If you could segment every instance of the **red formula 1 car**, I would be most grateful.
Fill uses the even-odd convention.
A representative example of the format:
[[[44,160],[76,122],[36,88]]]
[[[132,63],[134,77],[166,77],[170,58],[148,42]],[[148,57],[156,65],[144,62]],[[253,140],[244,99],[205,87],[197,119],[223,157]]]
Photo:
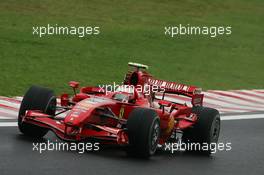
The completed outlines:
[[[220,130],[220,119],[219,112],[214,109],[203,107],[203,95],[200,88],[156,79],[146,72],[148,66],[135,63],[129,63],[130,69],[126,75],[123,85],[111,90],[107,87],[82,87],[78,93],[76,91],[80,83],[71,81],[69,84],[74,90],[74,94],[71,98],[67,93],[60,96],[60,105],[57,105],[57,99],[52,90],[43,87],[33,86],[26,92],[20,107],[18,119],[18,126],[20,131],[24,134],[33,137],[43,137],[50,130],[54,132],[60,139],[70,141],[77,141],[96,140],[103,144],[114,144],[127,147],[127,152],[139,156],[148,157],[154,154],[158,146],[170,142],[178,142],[180,138],[181,142],[198,143],[217,143]],[[183,99],[190,98],[190,104],[177,102],[178,98]],[[206,154],[210,154],[212,148],[205,150],[198,150]],[[60,116],[64,113],[64,117]]]

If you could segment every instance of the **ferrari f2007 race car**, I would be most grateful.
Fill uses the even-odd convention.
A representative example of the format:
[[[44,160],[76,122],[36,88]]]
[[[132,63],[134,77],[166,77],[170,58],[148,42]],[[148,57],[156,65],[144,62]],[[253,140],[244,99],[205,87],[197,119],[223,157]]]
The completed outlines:
[[[25,135],[38,138],[44,136],[49,130],[54,132],[60,139],[68,141],[79,141],[96,140],[103,144],[113,144],[125,147],[129,155],[135,155],[143,157],[151,157],[156,151],[157,147],[168,143],[177,142],[207,144],[217,143],[220,130],[220,117],[219,112],[215,109],[203,107],[203,95],[200,88],[193,86],[189,86],[179,83],[160,80],[155,78],[147,72],[148,66],[136,63],[129,63],[129,70],[125,77],[123,84],[119,87],[110,91],[106,88],[93,86],[81,87],[78,93],[79,83],[72,81],[68,85],[74,89],[74,95],[65,94],[61,94],[59,99],[55,96],[52,90],[37,86],[31,86],[24,96],[20,108],[18,118],[18,126],[20,131]],[[190,99],[190,104],[177,102],[178,98],[183,99]],[[206,150],[197,150],[208,155],[212,152],[211,147]],[[64,117],[60,116],[64,113]],[[57,101],[60,102],[58,106]]]

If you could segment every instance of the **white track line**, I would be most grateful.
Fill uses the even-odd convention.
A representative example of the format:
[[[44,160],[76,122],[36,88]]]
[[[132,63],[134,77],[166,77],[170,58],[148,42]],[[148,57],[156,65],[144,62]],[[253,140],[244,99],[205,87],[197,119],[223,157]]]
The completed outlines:
[[[257,119],[264,118],[264,114],[251,114],[247,115],[237,115],[225,116],[221,116],[221,120],[234,120],[249,119]]]
[[[11,120],[17,119],[17,117],[16,116],[12,117],[8,117],[0,116],[0,119]]]
[[[0,127],[12,127],[17,126],[17,122],[0,122]]]

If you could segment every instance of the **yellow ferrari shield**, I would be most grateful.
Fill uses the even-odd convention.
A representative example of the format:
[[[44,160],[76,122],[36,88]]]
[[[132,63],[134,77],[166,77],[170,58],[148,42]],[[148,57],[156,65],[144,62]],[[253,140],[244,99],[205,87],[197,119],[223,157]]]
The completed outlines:
[[[119,114],[119,117],[120,119],[123,118],[124,112],[124,106],[121,106]]]

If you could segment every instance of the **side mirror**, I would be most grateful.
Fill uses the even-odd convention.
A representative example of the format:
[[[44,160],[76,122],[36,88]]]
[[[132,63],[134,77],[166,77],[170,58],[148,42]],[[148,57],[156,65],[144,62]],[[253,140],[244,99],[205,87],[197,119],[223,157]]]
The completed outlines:
[[[67,107],[69,104],[69,95],[67,94],[62,94],[60,98],[61,100],[61,106]]]
[[[79,82],[74,81],[70,81],[69,84],[69,86],[73,88],[73,89],[77,89],[79,86]]]
[[[79,82],[74,81],[70,81],[69,84],[69,86],[73,88],[74,94],[75,96],[76,94],[76,90],[79,86]]]

